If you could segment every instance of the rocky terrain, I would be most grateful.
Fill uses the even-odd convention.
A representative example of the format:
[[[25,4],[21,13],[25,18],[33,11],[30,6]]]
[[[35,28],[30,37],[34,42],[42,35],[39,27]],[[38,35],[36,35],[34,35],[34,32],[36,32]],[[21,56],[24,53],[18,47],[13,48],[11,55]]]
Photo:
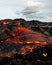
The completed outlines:
[[[41,22],[36,20],[28,21],[27,21],[23,19],[16,19],[12,20],[10,19],[6,19],[4,20],[0,20],[0,64],[5,65],[52,65],[52,33],[51,35],[52,31],[52,23],[50,22]]]

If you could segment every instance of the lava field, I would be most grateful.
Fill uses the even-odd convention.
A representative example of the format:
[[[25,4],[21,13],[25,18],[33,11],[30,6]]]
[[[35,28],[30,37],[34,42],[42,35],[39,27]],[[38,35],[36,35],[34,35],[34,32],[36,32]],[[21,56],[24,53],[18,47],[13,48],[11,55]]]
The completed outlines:
[[[21,25],[21,20],[14,20],[16,21],[12,20],[1,20],[0,23],[0,65],[52,65],[52,36],[47,34],[44,34],[44,31],[42,34],[41,30],[43,29],[39,29],[37,32],[36,29],[40,28],[39,27],[33,30],[30,28],[30,24],[23,20]]]

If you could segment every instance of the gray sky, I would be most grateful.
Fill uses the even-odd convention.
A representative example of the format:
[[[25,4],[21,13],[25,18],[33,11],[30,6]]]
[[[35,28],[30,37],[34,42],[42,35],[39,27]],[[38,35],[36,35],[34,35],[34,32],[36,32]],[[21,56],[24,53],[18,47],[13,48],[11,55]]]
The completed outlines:
[[[31,20],[33,19],[36,20],[34,19],[39,20],[45,22],[45,21],[50,22],[52,22],[52,0],[0,0],[0,19],[4,19],[8,18],[9,19],[22,18],[23,18],[27,20]]]

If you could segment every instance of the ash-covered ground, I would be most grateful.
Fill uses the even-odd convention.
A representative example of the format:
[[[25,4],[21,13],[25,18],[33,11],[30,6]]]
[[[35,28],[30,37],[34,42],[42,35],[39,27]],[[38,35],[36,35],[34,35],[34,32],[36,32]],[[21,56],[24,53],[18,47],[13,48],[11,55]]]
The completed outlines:
[[[27,21],[23,19],[17,19],[13,20],[9,19],[4,19],[6,20],[0,20],[0,64],[3,65],[52,65],[52,23],[50,22],[43,22],[45,23],[36,20],[28,21]]]

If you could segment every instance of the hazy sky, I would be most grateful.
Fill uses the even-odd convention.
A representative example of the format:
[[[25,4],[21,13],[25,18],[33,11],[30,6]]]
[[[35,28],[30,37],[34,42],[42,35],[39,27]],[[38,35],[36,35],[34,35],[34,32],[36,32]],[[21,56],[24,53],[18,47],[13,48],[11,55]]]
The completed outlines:
[[[52,22],[52,0],[0,0],[0,19],[7,19],[5,18],[12,19],[19,18],[23,18],[27,20],[31,20],[34,19],[39,20],[45,22],[45,21],[50,22]]]

